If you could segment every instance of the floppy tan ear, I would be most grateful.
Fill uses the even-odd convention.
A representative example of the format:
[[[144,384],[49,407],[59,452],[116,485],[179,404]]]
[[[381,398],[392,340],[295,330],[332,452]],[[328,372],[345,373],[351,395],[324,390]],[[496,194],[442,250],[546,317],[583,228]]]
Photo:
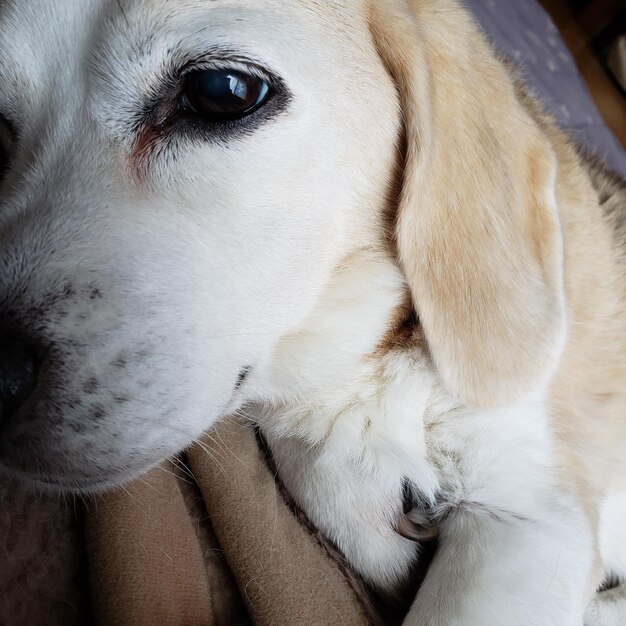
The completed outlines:
[[[562,240],[555,196],[556,161],[548,140],[517,99],[513,83],[469,17],[454,0],[369,0],[371,28],[378,50],[397,85],[404,116],[407,150],[403,183],[396,223],[398,254],[435,364],[447,388],[469,405],[492,406],[511,402],[543,386],[554,371],[562,347],[565,328],[562,265]]]

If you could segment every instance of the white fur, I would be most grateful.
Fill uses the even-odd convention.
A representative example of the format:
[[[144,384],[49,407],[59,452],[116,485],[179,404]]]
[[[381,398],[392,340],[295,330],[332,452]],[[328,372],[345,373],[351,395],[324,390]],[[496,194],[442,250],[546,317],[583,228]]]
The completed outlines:
[[[617,587],[597,594],[587,611],[585,624],[589,626],[622,626],[625,620],[626,612],[626,491],[612,492],[604,501],[601,511],[600,520],[599,547],[605,573],[618,583]]]
[[[427,358],[417,347],[413,353],[390,353],[383,365],[368,357],[384,329],[382,310],[396,307],[401,298],[400,279],[393,265],[371,255],[354,258],[328,287],[329,292],[299,331],[279,344],[266,380],[254,379],[259,389],[273,391],[255,411],[276,455],[281,477],[309,516],[341,549],[365,578],[388,592],[397,587],[418,555],[414,544],[394,533],[393,527],[401,512],[401,494],[404,477],[413,482],[421,498],[424,511],[442,521],[442,545],[406,622],[410,624],[581,624],[587,600],[586,583],[593,556],[592,532],[579,505],[558,486],[544,403],[539,397],[505,409],[478,412],[464,408],[443,390]]]
[[[366,47],[366,20],[353,23],[345,37],[337,37],[338,20],[282,2],[266,2],[261,11],[256,2],[121,2],[102,0],[3,2],[0,9],[0,112],[11,120],[19,136],[2,190],[0,218],[0,317],[16,316],[25,334],[38,334],[54,348],[42,369],[50,378],[21,410],[30,417],[3,425],[0,463],[29,478],[79,489],[92,489],[128,480],[200,436],[218,417],[239,407],[246,397],[234,391],[239,372],[266,359],[280,337],[299,325],[320,294],[333,268],[350,250],[379,236],[372,209],[383,204],[399,125],[395,114],[378,117],[394,100],[393,84],[376,58],[373,42]],[[250,134],[225,142],[192,141],[177,137],[159,141],[140,178],[133,173],[134,125],[148,94],[161,86],[166,69],[207,53],[222,67],[227,55],[250,57],[281,77],[293,96],[288,108]],[[366,90],[368,99],[354,97]]]

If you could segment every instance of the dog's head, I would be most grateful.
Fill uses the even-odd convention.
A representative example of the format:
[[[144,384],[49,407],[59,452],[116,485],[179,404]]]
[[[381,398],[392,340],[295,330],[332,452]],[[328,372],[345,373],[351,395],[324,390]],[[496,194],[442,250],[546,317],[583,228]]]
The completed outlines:
[[[268,360],[280,338],[295,330],[315,304],[336,265],[350,252],[383,242],[386,211],[402,146],[407,146],[396,224],[398,253],[437,369],[451,391],[472,404],[505,402],[540,385],[554,364],[562,333],[559,232],[553,192],[554,166],[550,150],[482,43],[477,51],[469,48],[474,32],[455,5],[443,0],[415,3],[370,0],[322,3],[311,0],[185,0],[180,2],[129,0],[11,0],[0,4],[0,364],[0,464],[26,476],[68,488],[91,489],[125,480],[193,441],[219,417],[246,402],[245,374]]]

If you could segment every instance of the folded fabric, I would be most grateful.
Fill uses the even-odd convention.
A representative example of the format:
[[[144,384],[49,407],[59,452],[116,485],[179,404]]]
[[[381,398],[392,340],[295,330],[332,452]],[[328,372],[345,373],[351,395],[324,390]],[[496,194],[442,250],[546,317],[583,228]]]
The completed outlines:
[[[86,519],[86,541],[93,612],[96,624],[127,624],[135,626],[166,624],[231,625],[236,624],[280,625],[327,624],[359,625],[377,622],[377,615],[360,581],[344,565],[331,547],[293,510],[281,492],[251,426],[228,420],[189,451],[186,466],[163,465],[127,487],[90,502]]]

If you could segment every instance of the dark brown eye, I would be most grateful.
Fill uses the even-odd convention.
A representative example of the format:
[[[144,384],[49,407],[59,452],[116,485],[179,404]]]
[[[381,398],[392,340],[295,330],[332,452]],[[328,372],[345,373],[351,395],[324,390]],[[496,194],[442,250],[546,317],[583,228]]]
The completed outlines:
[[[182,106],[184,110],[192,113],[209,122],[220,122],[236,120],[246,117],[264,105],[270,98],[270,88],[267,82],[260,78],[240,72],[226,69],[222,70],[215,69],[194,72],[186,80],[182,96]]]

